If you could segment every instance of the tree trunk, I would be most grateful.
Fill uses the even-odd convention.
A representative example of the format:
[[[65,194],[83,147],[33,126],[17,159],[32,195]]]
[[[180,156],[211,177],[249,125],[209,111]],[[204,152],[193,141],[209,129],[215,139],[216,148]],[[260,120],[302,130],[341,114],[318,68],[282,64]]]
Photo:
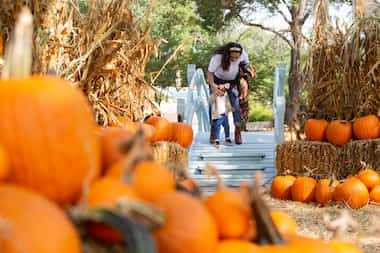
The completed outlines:
[[[288,81],[289,97],[286,110],[286,114],[285,118],[286,124],[290,127],[294,118],[299,110],[300,106],[301,98],[301,92],[302,88],[300,68],[301,48],[301,39],[299,34],[293,32],[292,34],[294,46],[291,50],[290,68],[289,71]],[[292,27],[292,30],[299,30],[301,27]]]

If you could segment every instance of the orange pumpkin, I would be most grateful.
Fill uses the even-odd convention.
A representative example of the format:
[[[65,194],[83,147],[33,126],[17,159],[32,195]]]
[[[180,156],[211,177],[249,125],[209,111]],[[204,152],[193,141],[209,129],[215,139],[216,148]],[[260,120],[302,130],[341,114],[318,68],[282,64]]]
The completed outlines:
[[[324,141],[326,137],[326,130],[329,122],[323,119],[308,119],[305,124],[304,129],[307,140],[312,141]]]
[[[63,210],[62,210],[53,202],[31,190],[16,185],[8,184],[0,184],[0,220],[5,226],[1,228],[0,241],[0,249],[1,253],[39,253],[43,252],[50,253],[78,253],[82,252],[80,238],[74,226],[73,226]]]
[[[174,191],[159,195],[152,203],[158,207],[162,208],[165,214],[165,223],[162,227],[155,231],[155,236],[158,248],[160,253],[213,253],[218,242],[218,233],[215,221],[204,205],[198,200],[192,197],[188,194]]]
[[[132,168],[126,168],[124,159],[122,159],[113,164],[108,168],[107,168],[105,172],[105,176],[121,180],[126,173],[128,174],[134,169]]]
[[[295,201],[303,202],[306,203],[314,200],[315,198],[315,191],[317,183],[316,180],[310,177],[298,177],[294,182],[291,188],[291,192],[292,198]]]
[[[168,120],[162,117],[152,116],[145,120],[145,124],[146,123],[153,126],[156,130],[153,136],[150,140],[152,141],[150,142],[162,141],[166,141],[171,140],[172,136],[172,129],[171,125]]]
[[[295,235],[296,233],[297,225],[293,219],[285,213],[280,211],[271,211],[271,217],[277,229],[280,233],[281,235],[286,237],[288,236]],[[257,239],[257,234],[258,234],[255,222],[251,222],[250,225],[249,232],[245,234],[244,239],[253,240]]]
[[[373,188],[370,192],[370,193],[369,197],[371,201],[378,203],[380,203],[380,186],[377,186]]]
[[[216,253],[256,253],[258,249],[258,246],[250,242],[243,240],[236,240],[231,239],[227,240],[223,240],[219,242],[216,248],[213,252]]]
[[[372,169],[365,169],[361,171],[360,172],[357,177],[360,180],[364,183],[369,190],[379,185],[380,185],[380,176],[377,172]]]
[[[271,193],[272,197],[286,200],[291,199],[291,188],[293,184],[296,179],[294,176],[286,175],[288,176],[277,176],[273,179],[271,187]]]
[[[137,164],[132,180],[132,185],[135,190],[139,196],[143,199],[148,200],[152,200],[161,194],[175,190],[175,181],[169,169],[165,167],[159,163],[154,161],[145,161]]]
[[[353,124],[353,129],[354,135],[356,139],[374,139],[379,137],[380,135],[380,122],[377,116],[375,115],[366,115],[368,116],[361,117],[356,119]]]
[[[329,242],[328,241],[328,245],[335,250],[336,253],[364,253],[364,251],[359,248],[353,244],[352,244],[348,242],[333,240]]]
[[[368,203],[369,197],[369,193],[367,188],[359,179],[355,178],[350,178],[343,183],[337,186],[334,192],[334,200],[339,201],[344,201],[352,208],[359,208],[364,206]]]
[[[122,117],[117,117],[117,118],[119,122],[117,123],[114,122],[109,125],[113,127],[117,127],[119,126],[134,134],[137,132],[140,126],[139,122],[134,122],[129,119],[130,118]],[[150,142],[153,137],[155,133],[155,128],[151,125],[145,123],[141,123],[141,125],[143,129],[145,135],[145,139]]]
[[[120,147],[122,143],[127,141],[133,136],[134,132],[130,130],[122,128],[114,127],[103,128],[100,135],[101,147],[102,163],[102,167],[105,169],[120,160],[126,155],[121,151]]]
[[[346,144],[351,140],[352,136],[352,125],[350,122],[346,121],[338,120],[334,120],[328,124],[326,131],[326,137],[328,141],[329,142],[333,144],[338,146],[342,146]]]
[[[339,181],[335,180],[332,181],[331,179],[323,179],[317,184],[315,194],[315,198],[317,202],[323,205],[325,205],[330,202],[333,198],[333,193],[335,189],[335,188],[339,183]]]
[[[129,186],[123,183],[119,180],[107,177],[104,177],[94,182],[90,185],[87,198],[87,202],[89,207],[103,207],[114,208],[116,205],[119,198],[125,197],[137,199],[137,195],[133,189]],[[86,227],[87,231],[94,236],[102,241],[110,243],[114,243],[122,241],[122,235],[117,231],[104,225],[99,224],[95,224],[89,223]]]
[[[0,180],[4,179],[9,173],[10,172],[9,159],[8,155],[7,154],[4,149],[0,146]]]
[[[129,125],[129,123],[133,123],[133,121],[127,117],[122,116],[118,116],[117,115],[116,120],[110,120],[108,125],[112,127],[123,127],[127,125]]]
[[[215,219],[218,229],[219,233],[219,237],[225,239],[237,239],[242,237],[246,232],[248,230],[251,213],[249,207],[245,202],[244,196],[241,192],[227,188],[218,190],[204,200],[204,204]]]
[[[176,123],[172,123],[172,128],[173,136],[172,140],[185,148],[187,148],[191,146],[193,139],[193,130],[191,126],[185,123],[179,122],[174,122]]]
[[[83,184],[87,179],[96,177],[100,171],[100,152],[99,141],[96,135],[95,124],[87,101],[80,90],[72,87],[69,81],[50,76],[37,76],[23,79],[12,79],[0,81],[0,113],[5,120],[0,120],[0,145],[7,150],[10,160],[11,170],[8,177],[9,181],[31,188],[60,203],[71,203],[77,200],[81,193]]]

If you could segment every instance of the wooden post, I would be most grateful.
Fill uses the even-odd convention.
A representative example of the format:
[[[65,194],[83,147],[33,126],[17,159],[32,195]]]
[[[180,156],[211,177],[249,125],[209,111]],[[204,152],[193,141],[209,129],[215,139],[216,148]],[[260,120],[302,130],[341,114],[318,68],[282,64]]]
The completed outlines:
[[[285,100],[285,94],[284,90],[286,75],[286,64],[282,64],[276,67],[275,74],[275,80],[273,100],[273,104],[274,126],[274,134],[275,144],[279,144],[284,141],[284,127],[285,109],[286,105]]]

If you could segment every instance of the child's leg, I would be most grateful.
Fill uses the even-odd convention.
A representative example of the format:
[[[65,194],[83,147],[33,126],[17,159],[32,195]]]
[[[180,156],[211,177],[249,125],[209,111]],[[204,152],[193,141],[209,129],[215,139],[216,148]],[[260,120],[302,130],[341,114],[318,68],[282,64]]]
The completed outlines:
[[[222,123],[223,123],[223,118],[220,118],[213,120],[214,130],[214,135],[215,141],[219,141],[220,132]]]
[[[230,129],[228,119],[228,117],[226,113],[223,117],[223,126],[225,134],[225,138],[226,140],[230,139]]]

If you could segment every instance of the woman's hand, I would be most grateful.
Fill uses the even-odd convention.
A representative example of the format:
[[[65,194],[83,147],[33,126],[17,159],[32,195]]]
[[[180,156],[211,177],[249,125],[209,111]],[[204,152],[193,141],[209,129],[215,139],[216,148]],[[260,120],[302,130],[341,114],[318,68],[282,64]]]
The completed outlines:
[[[218,85],[213,85],[212,88],[213,86],[213,90],[216,96],[223,96],[224,94],[224,90],[220,89]]]

